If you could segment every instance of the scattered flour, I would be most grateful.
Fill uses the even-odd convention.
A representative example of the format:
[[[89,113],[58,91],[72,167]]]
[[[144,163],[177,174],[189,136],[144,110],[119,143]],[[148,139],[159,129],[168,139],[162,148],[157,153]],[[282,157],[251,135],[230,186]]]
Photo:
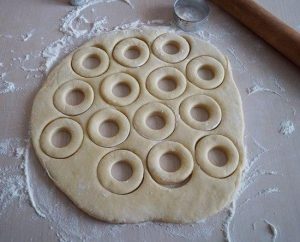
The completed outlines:
[[[237,53],[236,55],[236,50],[232,47],[228,48],[227,47],[227,51],[232,55],[234,59],[240,67],[240,68],[242,72],[246,72],[247,70],[247,68],[243,62],[238,55]]]
[[[270,194],[272,193],[276,193],[280,192],[279,188],[275,187],[271,188],[267,188],[262,190],[258,192],[253,196],[250,198],[245,199],[244,201],[240,202],[238,207],[239,209],[243,207],[251,201],[255,199],[262,197],[260,196],[265,196]],[[277,175],[277,173],[273,174],[276,175]]]
[[[28,199],[27,192],[26,183],[24,175],[24,164],[19,162],[20,160],[22,161],[24,157],[24,141],[19,138],[7,138],[9,139],[4,139],[0,141],[0,155],[5,159],[12,158],[16,158],[17,162],[10,161],[11,165],[7,167],[5,166],[0,166],[0,217],[5,211],[5,209],[9,207],[13,202],[18,201],[20,206]]]
[[[278,95],[279,96],[281,96],[281,94],[275,91],[268,88],[262,87],[262,86],[258,84],[254,84],[254,85],[248,88],[247,87],[247,91],[246,89],[248,95],[249,95],[259,92],[267,92]]]
[[[21,64],[25,61],[26,61],[30,60],[31,56],[31,54],[25,54],[24,56],[20,57],[17,58],[20,64]]]
[[[275,78],[274,81],[275,86],[279,89],[280,92],[284,93],[286,91],[284,87],[282,86],[277,78]]]
[[[25,150],[24,147],[24,141],[19,138],[9,138],[1,140],[0,141],[0,156],[14,157],[19,159],[23,158]]]
[[[295,128],[293,122],[290,120],[284,120],[286,121],[282,121],[280,124],[279,133],[283,135],[291,135],[295,130]]]
[[[4,72],[0,74],[0,79],[3,80],[4,78],[7,74],[8,73]]]
[[[140,21],[142,20],[137,19],[137,20],[128,23],[124,23],[114,27],[110,30],[114,31],[125,30],[133,29],[137,29],[147,25],[155,26],[156,25],[162,25],[169,28],[169,32],[181,31],[177,29],[176,29],[172,22],[166,22],[165,20],[157,19],[149,20],[146,22]]]
[[[270,151],[258,142],[254,137],[250,136],[246,136],[247,144],[247,160],[246,162],[241,185],[233,201],[227,209],[227,216],[223,223],[223,232],[225,241],[230,242],[234,241],[232,237],[232,233],[234,232],[234,218],[236,214],[239,214],[244,211],[243,206],[249,202],[253,200],[272,193],[276,193],[280,191],[277,187],[263,189],[257,192],[255,195],[242,200],[243,195],[248,188],[257,181],[258,178],[262,176],[267,176],[278,175],[278,172],[274,171],[264,170],[259,166],[261,166],[260,161],[261,156]]]
[[[118,0],[90,0],[85,4],[81,6],[76,7],[71,11],[67,15],[61,19],[60,30],[63,34],[63,37],[55,41],[45,48],[42,52],[42,56],[45,60],[45,61],[40,69],[44,70],[47,73],[50,69],[56,62],[62,53],[62,51],[68,52],[73,44],[75,40],[83,36],[89,32],[89,29],[82,29],[76,28],[76,21],[79,17],[84,23],[83,17],[80,18],[82,11],[89,7],[98,3],[107,3],[112,2]],[[104,29],[103,25],[107,23],[107,18],[102,18],[94,23],[90,31],[89,38],[93,36],[93,34],[98,34],[102,28]]]
[[[14,84],[14,83],[4,80],[4,79],[7,75],[7,73],[6,72],[2,72],[1,74],[0,72],[0,94],[4,94],[14,92],[16,89],[15,85]]]
[[[108,27],[107,29],[108,19],[106,16],[97,19],[93,22],[89,22],[85,17],[81,15],[82,11],[91,6],[97,3],[107,3],[112,2],[118,0],[93,0],[95,1],[90,1],[86,4],[82,6],[77,7],[61,19],[60,30],[64,35],[59,39],[55,41],[46,47],[42,52],[42,56],[45,60],[40,70],[43,70],[47,73],[56,62],[62,54],[62,52],[66,53],[71,50],[71,49],[74,44],[75,40],[84,37],[89,39],[99,34],[99,33],[109,31]],[[143,26],[147,24],[150,25],[161,24],[170,25],[162,20],[157,20],[151,20],[146,23],[142,22],[141,20],[137,20],[129,23],[125,23],[115,27],[111,30],[120,30],[137,28]],[[88,24],[88,29],[83,29],[77,27],[81,23]]]
[[[62,51],[67,45],[68,44],[66,43],[71,44],[73,40],[72,37],[68,36],[63,36],[62,38],[57,40],[46,47],[42,52],[42,56],[45,60],[45,63],[43,64],[42,69],[47,73],[53,65],[54,65]]]
[[[227,209],[227,216],[222,226],[223,226],[223,230],[224,238],[226,242],[230,242],[233,241],[231,234],[231,227],[230,227],[234,217],[236,213],[236,200],[233,200]]]
[[[36,72],[40,71],[39,68],[30,68],[23,66],[21,66],[21,68],[23,71],[30,72]]]
[[[278,231],[275,225],[271,223],[267,220],[264,220],[264,221],[267,225],[270,233],[272,237],[270,238],[272,238],[272,242],[275,242],[277,238],[278,234]]]
[[[108,28],[104,26],[108,24],[108,20],[107,17],[104,17],[100,19],[95,21],[96,22],[92,23],[92,26],[88,34],[88,38],[90,38],[97,35],[102,32],[104,31],[108,31]]]
[[[29,154],[31,147],[31,143],[30,141],[25,145],[24,154],[24,172],[26,184],[29,200],[30,205],[33,207],[38,216],[43,217],[41,218],[46,218],[46,215],[41,211],[36,203],[35,199],[33,197],[33,191],[32,182],[30,182],[30,176],[31,176],[29,168]]]
[[[173,23],[171,22],[166,22],[165,20],[161,19],[153,19],[155,20],[151,20],[147,21],[147,25],[164,25],[169,26]]]
[[[12,39],[14,37],[10,34],[0,34],[0,37],[8,39]]]
[[[9,168],[11,169],[0,169],[0,187],[2,188],[0,191],[0,217],[4,211],[15,201],[19,201],[19,205],[21,205],[26,199],[27,201],[27,194],[26,183],[24,179],[24,175],[22,173],[21,169],[15,169]]]
[[[7,81],[0,81],[0,94],[5,94],[14,92],[16,89],[17,91],[17,89],[14,83]]]
[[[33,34],[35,31],[35,29],[32,29],[32,30],[26,33],[21,35],[21,40],[24,42],[28,41],[33,35]]]
[[[129,5],[132,9],[134,9],[134,5],[132,4],[130,0],[122,0]]]

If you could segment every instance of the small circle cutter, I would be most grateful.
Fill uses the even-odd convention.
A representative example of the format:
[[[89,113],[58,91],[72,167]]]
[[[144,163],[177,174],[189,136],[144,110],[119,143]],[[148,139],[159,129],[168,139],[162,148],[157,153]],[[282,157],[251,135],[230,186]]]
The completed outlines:
[[[194,31],[199,30],[204,21],[206,20],[209,14],[209,7],[207,3],[203,0],[176,0],[174,4],[174,14],[175,24],[180,28],[185,31]]]

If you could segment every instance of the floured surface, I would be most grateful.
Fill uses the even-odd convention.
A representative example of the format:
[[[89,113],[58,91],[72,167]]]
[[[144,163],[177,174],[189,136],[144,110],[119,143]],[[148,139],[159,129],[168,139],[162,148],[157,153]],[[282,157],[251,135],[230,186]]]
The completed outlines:
[[[225,57],[211,45],[189,35],[168,33],[166,28],[155,27],[126,31],[116,31],[100,35],[73,52],[50,72],[46,82],[35,98],[32,111],[31,124],[33,145],[40,160],[49,175],[59,188],[67,194],[75,204],[94,217],[111,222],[136,222],[152,220],[182,223],[197,221],[217,212],[230,202],[238,186],[244,161],[243,135],[244,127],[240,96],[233,81],[230,66]],[[132,177],[120,182],[111,175],[113,165],[121,161],[126,162],[132,168]],[[177,171],[169,172],[161,168],[159,160],[164,154],[172,154],[178,157],[181,163]],[[217,147],[227,155],[227,162],[219,166],[215,165],[207,158],[210,151]],[[64,129],[70,133],[71,139],[64,147],[57,147],[51,140],[57,131]],[[102,134],[99,130],[102,124],[109,121],[118,126],[118,131],[109,137]],[[67,97],[74,90],[84,92],[84,97],[81,103],[74,105],[68,104]],[[199,121],[191,116],[191,109],[200,107],[209,113],[207,120]],[[119,84],[127,85],[129,92],[127,96],[121,97],[114,94],[112,89]],[[151,117],[160,117],[164,123],[163,127],[155,128],[148,125],[147,120]],[[170,91],[165,91],[159,88],[158,83],[166,78],[176,86]],[[90,56],[98,58],[99,62],[94,68],[88,68],[83,64]],[[178,49],[176,53],[168,54],[163,48],[170,43]],[[211,71],[212,77],[202,77],[196,73],[200,70]],[[127,58],[125,52],[134,49],[139,52],[138,56]]]
[[[276,241],[287,240],[298,241],[299,215],[297,205],[300,197],[299,182],[299,112],[299,71],[264,43],[219,9],[211,5],[211,13],[207,22],[196,35],[218,47],[230,59],[235,80],[242,98],[246,124],[245,139],[248,160],[241,189],[234,200],[234,206],[229,206],[217,215],[196,223],[184,225],[157,223],[144,223],[137,225],[111,225],[97,221],[86,215],[71,202],[63,193],[59,191],[43,170],[32,148],[27,145],[30,114],[33,98],[45,79],[45,65],[50,69],[66,55],[86,41],[96,32],[100,33],[115,29],[138,28],[146,24],[170,26],[170,31],[179,31],[170,23],[172,19],[171,1],[131,1],[134,9],[121,1],[91,1],[89,7],[77,9],[69,6],[63,2],[51,1],[37,2],[29,0],[21,4],[18,0],[2,1],[0,11],[4,20],[0,32],[1,51],[0,60],[0,73],[6,72],[5,80],[14,84],[15,88],[12,92],[0,95],[1,120],[0,125],[1,147],[12,147],[2,151],[0,159],[0,166],[2,171],[0,191],[7,206],[2,210],[0,220],[0,235],[6,240],[21,241],[71,241],[136,241],[145,240],[145,233],[149,241],[271,241],[274,236],[265,220],[274,225],[277,231]],[[260,0],[269,10],[299,30],[299,16],[297,12],[298,1],[273,2]],[[290,120],[295,129],[290,135],[284,135],[279,132],[282,123]],[[35,29],[30,39],[24,43],[20,36],[29,32]],[[17,148],[26,149],[25,156],[15,154]],[[249,95],[248,90],[254,86],[260,86],[259,90]],[[63,22],[67,23],[64,30],[60,28]],[[23,20],[17,23],[15,16]],[[10,175],[12,182],[6,183]]]

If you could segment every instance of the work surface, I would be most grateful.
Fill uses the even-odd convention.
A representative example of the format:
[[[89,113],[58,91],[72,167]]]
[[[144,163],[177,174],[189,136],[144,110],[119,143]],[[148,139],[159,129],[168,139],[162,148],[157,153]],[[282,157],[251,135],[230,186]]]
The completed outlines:
[[[300,218],[300,190],[299,186],[300,152],[299,146],[300,138],[300,94],[299,69],[218,8],[211,6],[211,12],[208,20],[197,34],[200,38],[217,46],[229,59],[233,68],[233,75],[242,97],[246,125],[245,140],[247,151],[247,163],[242,186],[233,203],[218,214],[198,223],[186,225],[180,225],[156,223],[145,223],[134,225],[109,225],[93,219],[75,207],[72,202],[54,186],[40,165],[29,142],[29,123],[31,108],[34,96],[43,83],[47,72],[70,51],[94,36],[113,29],[137,28],[145,24],[154,25],[168,25],[172,19],[172,1],[139,1],[131,0],[129,4],[123,1],[92,1],[88,6],[77,8],[69,6],[66,1],[40,1],[34,0],[22,1],[2,0],[0,4],[0,168],[0,241],[194,241],[297,241],[299,236]],[[281,1],[259,0],[262,5],[293,27],[299,31],[300,27],[300,4],[297,0]]]

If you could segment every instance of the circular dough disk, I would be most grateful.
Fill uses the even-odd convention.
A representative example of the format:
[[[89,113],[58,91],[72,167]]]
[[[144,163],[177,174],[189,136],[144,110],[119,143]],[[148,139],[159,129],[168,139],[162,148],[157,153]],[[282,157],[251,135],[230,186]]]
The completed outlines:
[[[212,45],[184,32],[179,34],[163,27],[155,26],[101,33],[61,60],[56,67],[51,70],[43,86],[37,94],[33,104],[31,118],[31,133],[33,147],[42,165],[56,185],[83,211],[100,220],[112,223],[134,223],[146,221],[161,221],[173,223],[190,223],[204,219],[218,212],[232,200],[240,182],[244,163],[244,124],[241,99],[230,69],[230,65],[225,56]],[[222,149],[229,159],[227,163],[221,167],[223,159],[213,159],[219,153],[209,152],[212,163],[208,160],[208,152],[215,147]],[[77,103],[73,95],[68,92],[81,90],[85,97],[80,104],[73,106],[67,104]],[[69,131],[72,140],[65,147],[59,148],[65,140],[65,135],[58,135],[57,131]],[[207,109],[209,116],[207,121],[202,122],[204,116],[202,112],[194,112],[193,107],[203,107]],[[214,75],[211,80],[201,80],[198,76],[209,79],[209,72],[199,71],[202,66],[210,68]],[[134,171],[127,181],[121,181],[127,173],[123,161]],[[99,59],[100,65],[90,70],[95,63],[89,57]]]
[[[94,99],[94,95],[93,88],[87,83],[83,81],[79,80],[72,80],[65,83],[59,87],[55,93],[53,101],[55,107],[61,112],[67,115],[78,115],[84,112],[89,109],[92,104]],[[72,105],[68,104],[66,100],[69,93],[73,92],[74,91],[79,91],[83,93],[84,97],[84,98],[80,104],[76,105]]]
[[[137,111],[134,117],[133,124],[138,133],[148,139],[157,140],[162,140],[168,137],[174,131],[175,127],[175,117],[173,113],[170,108],[163,104],[159,103],[149,103],[144,105],[139,109]],[[160,129],[153,129],[148,126],[146,122],[148,118],[153,115],[154,116],[158,116],[164,120],[164,126]]]
[[[143,179],[144,170],[142,162],[139,157],[135,154],[127,150],[116,150],[109,153],[103,157],[99,163],[97,171],[99,181],[106,189],[114,193],[122,195],[130,193],[137,189],[141,183]],[[128,180],[124,181],[120,181],[114,178],[111,171],[114,164],[115,164],[121,161],[126,163],[131,166],[132,171],[132,175]]]
[[[119,42],[115,47],[113,51],[113,56],[121,65],[129,67],[137,67],[141,66],[145,64],[149,57],[149,49],[147,44],[143,41],[139,39],[135,38],[128,38]],[[131,50],[135,51],[139,54],[136,58],[130,58],[126,57],[126,52]]]
[[[126,116],[122,113],[114,109],[110,108],[106,108],[99,111],[94,114],[90,119],[88,123],[87,130],[88,133],[92,141],[96,144],[103,147],[112,147],[117,145],[121,143],[126,139],[129,134],[130,128],[130,124]],[[108,121],[114,122],[118,127],[118,131],[117,134],[111,137],[106,137],[102,135],[101,134],[99,130],[101,124]]]
[[[180,115],[181,117],[184,121],[186,123],[190,126],[195,129],[208,131],[213,129],[217,127],[221,121],[222,114],[221,113],[221,109],[217,102],[212,98],[206,95],[195,95],[187,98],[181,103],[180,108]],[[208,119],[204,121],[199,121],[193,118],[191,114],[191,110],[194,108],[201,108],[207,111],[208,115]]]
[[[40,145],[42,150],[49,156],[60,159],[68,157],[74,154],[78,150],[81,145],[83,138],[83,131],[80,125],[75,121],[71,119],[67,118],[59,118],[49,123],[42,132],[40,139]],[[55,133],[60,131],[67,131],[71,137],[70,142],[66,146],[62,147],[56,147],[52,142],[52,138]]]
[[[109,103],[113,105],[121,106],[125,106],[130,104],[135,101],[138,97],[139,96],[140,88],[137,80],[133,77],[128,74],[124,73],[117,73],[109,76],[104,79],[101,85],[100,90],[100,95],[104,97],[105,100]],[[120,84],[126,85],[129,89],[129,93],[127,96],[121,97],[116,96],[113,92],[113,88]]]
[[[164,61],[170,63],[177,63],[185,59],[188,55],[190,50],[189,43],[182,37],[176,34],[172,33],[165,33],[156,38],[152,46],[152,50],[155,56]],[[173,53],[169,53],[165,51],[165,46],[167,46],[170,45],[176,48],[177,50]]]
[[[193,158],[191,154],[182,144],[176,142],[166,141],[158,144],[153,147],[150,151],[148,155],[148,161],[147,163],[149,171],[152,176],[159,184],[168,185],[174,184],[182,182],[190,176],[193,170],[194,163]],[[179,158],[181,163],[180,168],[173,172],[169,172],[164,170],[160,165],[160,159],[163,155],[169,153],[173,154]]]
[[[100,76],[102,74],[108,69],[109,65],[109,58],[105,51],[96,47],[86,47],[80,49],[74,53],[72,60],[72,65],[73,69],[78,75],[89,78],[94,77]],[[99,65],[91,69],[84,66],[84,61],[89,58],[94,58],[98,59],[99,63]]]
[[[185,91],[186,85],[186,81],[185,77],[178,69],[171,67],[161,67],[151,72],[147,79],[146,85],[149,92],[154,96],[161,99],[173,99],[178,97]],[[175,88],[172,90],[168,91],[162,90],[159,86],[159,82],[163,80],[167,80],[171,81],[175,84]]]
[[[188,63],[187,68],[187,78],[194,84],[200,88],[205,89],[213,89],[219,86],[223,82],[225,74],[225,72],[224,68],[221,63],[214,58],[209,56],[201,56],[194,59]],[[208,80],[204,79],[199,76],[199,71],[200,69],[204,69],[212,74],[212,78]]]
[[[210,135],[203,138],[197,143],[196,148],[196,159],[202,170],[203,170],[209,175],[216,178],[224,178],[230,176],[236,169],[238,165],[239,161],[239,154],[235,146],[231,140],[224,136],[220,135]],[[226,155],[227,159],[226,165],[220,167],[215,165],[209,160],[208,155],[209,151],[215,148],[221,149]]]

